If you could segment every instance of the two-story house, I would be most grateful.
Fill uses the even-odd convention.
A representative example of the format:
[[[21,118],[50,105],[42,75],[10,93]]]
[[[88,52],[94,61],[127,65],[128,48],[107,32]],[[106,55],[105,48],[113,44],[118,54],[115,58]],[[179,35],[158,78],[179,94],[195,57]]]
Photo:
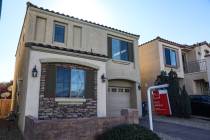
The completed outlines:
[[[210,50],[209,44],[206,42],[199,43],[192,45],[184,45],[171,41],[158,37],[157,38],[142,44],[139,47],[140,70],[142,89],[142,100],[146,101],[146,91],[148,87],[153,85],[157,77],[161,71],[166,71],[167,73],[172,69],[177,72],[178,78],[179,78],[180,86],[185,85],[187,90],[188,94],[205,94],[206,91],[208,91],[208,82],[206,69],[206,65],[205,56]]]
[[[139,63],[141,63],[140,69],[142,93],[142,100],[146,101],[146,91],[148,87],[154,85],[154,83],[157,77],[160,73],[162,71],[166,71],[167,73],[172,69],[177,72],[178,77],[181,83],[182,82],[183,82],[184,75],[184,71],[182,65],[181,47],[182,45],[165,39],[158,37],[157,38],[142,44],[139,47],[139,59],[140,59]]]
[[[206,58],[204,57],[210,53],[210,45],[205,41],[203,42],[194,44],[189,46],[185,46],[185,49],[182,49],[182,56],[184,73],[184,79],[186,87],[187,90],[189,94],[196,95],[196,94],[200,95],[205,94],[209,94],[209,82],[207,71]]]
[[[139,83],[140,85],[139,74],[138,49],[138,43],[139,35],[133,34],[109,27],[84,20],[76,18],[36,6],[28,2],[25,17],[17,49],[16,54],[16,61],[14,77],[13,95],[13,99],[17,99],[13,103],[13,109],[18,108],[19,118],[19,127],[24,131],[24,120],[25,116],[30,115],[39,119],[51,119],[56,118],[60,119],[92,117],[115,116],[119,116],[122,108],[135,108],[139,110],[139,115],[141,115],[141,102]]]

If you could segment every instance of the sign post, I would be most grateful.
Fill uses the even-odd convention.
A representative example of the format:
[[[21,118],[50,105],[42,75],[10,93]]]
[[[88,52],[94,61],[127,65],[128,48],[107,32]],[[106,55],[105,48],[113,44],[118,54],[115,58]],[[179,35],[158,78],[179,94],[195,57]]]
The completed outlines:
[[[153,124],[152,115],[151,100],[151,94],[152,92],[151,91],[155,89],[165,88],[168,87],[168,84],[163,84],[165,85],[152,86],[147,89],[147,97],[148,103],[149,117],[149,122],[150,130],[154,131],[153,130]]]

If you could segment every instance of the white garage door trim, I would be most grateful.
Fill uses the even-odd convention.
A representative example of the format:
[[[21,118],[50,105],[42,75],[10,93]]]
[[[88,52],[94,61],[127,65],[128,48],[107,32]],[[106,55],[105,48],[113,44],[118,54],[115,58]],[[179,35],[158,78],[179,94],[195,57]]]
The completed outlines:
[[[130,108],[130,99],[131,89],[128,87],[108,87],[107,100],[107,116],[120,116],[121,109],[126,108]]]

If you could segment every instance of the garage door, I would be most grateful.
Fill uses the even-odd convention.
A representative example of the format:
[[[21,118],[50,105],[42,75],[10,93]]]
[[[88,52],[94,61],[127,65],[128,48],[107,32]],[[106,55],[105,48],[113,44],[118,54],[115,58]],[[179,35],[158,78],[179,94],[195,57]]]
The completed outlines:
[[[120,116],[121,114],[121,109],[126,108],[130,108],[130,88],[118,87],[110,87],[108,88],[107,101],[107,115],[110,116]]]

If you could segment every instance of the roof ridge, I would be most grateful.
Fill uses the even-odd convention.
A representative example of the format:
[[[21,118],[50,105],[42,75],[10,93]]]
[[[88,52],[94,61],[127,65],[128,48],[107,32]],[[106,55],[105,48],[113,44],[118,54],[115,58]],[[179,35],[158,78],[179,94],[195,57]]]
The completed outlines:
[[[92,24],[103,27],[104,28],[105,28],[117,31],[125,34],[137,37],[141,36],[136,34],[135,34],[124,31],[111,27],[109,27],[105,25],[101,24],[86,20],[72,16],[57,12],[56,12],[52,10],[47,9],[42,7],[40,7],[36,5],[35,5],[28,1],[27,3],[27,7],[32,7],[43,10],[49,12],[59,15],[75,19],[76,20],[77,20],[91,24]]]
[[[206,41],[200,41],[202,42],[198,42],[191,45],[193,47],[205,45],[205,44],[210,47],[210,44]]]
[[[159,36],[157,36],[157,37],[153,39],[143,43],[138,46],[140,47],[146,44],[156,40],[166,43],[174,45],[179,47],[184,48],[190,47],[190,45],[177,43],[178,42],[171,41],[167,39],[165,39]]]

